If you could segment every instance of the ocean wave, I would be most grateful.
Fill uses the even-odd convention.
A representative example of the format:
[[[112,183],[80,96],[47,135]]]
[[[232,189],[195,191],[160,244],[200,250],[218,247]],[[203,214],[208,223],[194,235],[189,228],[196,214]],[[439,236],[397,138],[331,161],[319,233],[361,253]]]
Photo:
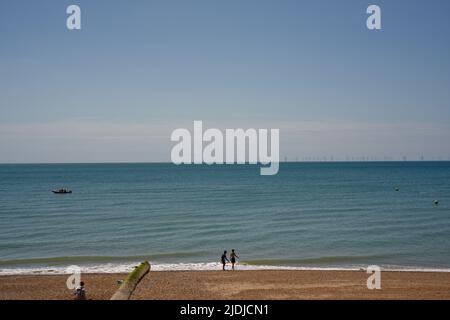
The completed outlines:
[[[235,270],[245,271],[256,270],[277,270],[320,271],[365,271],[368,265],[354,265],[335,267],[296,266],[270,265],[255,265],[244,263],[238,263]],[[28,267],[6,268],[0,268],[0,276],[23,275],[60,275],[69,274],[72,272],[67,270],[68,266],[57,266],[55,267],[47,266],[45,267]],[[207,262],[203,263],[176,263],[170,264],[164,263],[151,265],[151,270],[156,272],[161,271],[216,271],[222,269],[222,264],[215,262]],[[115,273],[128,273],[132,271],[134,267],[140,263],[138,261],[133,263],[112,263],[80,266],[82,273],[90,274]],[[404,266],[380,266],[382,271],[409,272],[450,272],[450,268],[428,268]]]
[[[18,259],[0,260],[0,267],[6,266],[35,265],[45,265],[64,266],[70,264],[91,264],[98,263],[96,264],[121,263],[126,263],[131,261],[135,261],[169,259],[192,258],[192,257],[201,256],[205,252],[198,251],[194,252],[173,252],[157,254],[147,255],[117,256],[69,256],[47,257],[40,258]]]
[[[339,263],[340,264],[346,263],[353,264],[358,261],[365,262],[376,261],[376,259],[380,259],[385,258],[390,256],[387,255],[357,255],[353,256],[326,256],[314,258],[288,259],[266,259],[250,260],[246,261],[247,264],[256,265],[284,265],[293,266],[305,264],[310,265],[322,265],[326,264],[330,265]]]

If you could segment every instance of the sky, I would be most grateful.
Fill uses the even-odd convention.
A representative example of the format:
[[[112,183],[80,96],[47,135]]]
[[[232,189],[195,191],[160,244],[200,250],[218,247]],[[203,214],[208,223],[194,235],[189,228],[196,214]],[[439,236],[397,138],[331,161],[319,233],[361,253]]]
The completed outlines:
[[[0,0],[0,163],[77,162],[149,162],[170,161],[171,131],[181,127],[192,130],[194,120],[202,120],[206,128],[280,128],[280,156],[289,160],[402,159],[450,159],[450,1],[398,0],[394,1],[332,0],[226,0],[166,0],[162,1],[90,0],[83,1],[47,0],[40,1]],[[367,7],[373,3],[381,7],[382,30],[367,30]],[[71,3],[81,7],[81,30],[68,30],[66,9]]]

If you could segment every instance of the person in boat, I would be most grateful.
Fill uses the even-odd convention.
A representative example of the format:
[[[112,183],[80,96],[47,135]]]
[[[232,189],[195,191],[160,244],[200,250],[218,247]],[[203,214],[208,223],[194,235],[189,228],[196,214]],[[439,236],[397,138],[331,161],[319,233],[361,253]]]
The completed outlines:
[[[227,257],[227,251],[225,250],[221,257],[221,261],[223,266],[223,271],[225,271],[226,262],[230,262]]]
[[[55,193],[63,194],[72,193],[70,190],[63,188],[60,189],[52,191]]]
[[[74,300],[86,300],[86,294],[85,285],[83,281],[81,281],[79,286],[76,288],[74,293],[75,297]]]
[[[236,264],[236,258],[239,259],[239,256],[236,254],[234,249],[232,249],[232,251],[230,255],[231,262],[232,266],[232,270],[234,270],[235,262]]]

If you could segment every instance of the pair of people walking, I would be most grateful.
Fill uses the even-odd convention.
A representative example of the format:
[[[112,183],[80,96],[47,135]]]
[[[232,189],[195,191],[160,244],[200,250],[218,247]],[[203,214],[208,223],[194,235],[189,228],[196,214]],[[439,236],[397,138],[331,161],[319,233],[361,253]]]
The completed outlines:
[[[227,262],[231,262],[232,266],[232,270],[234,270],[235,262],[236,264],[236,259],[239,259],[239,256],[236,254],[234,249],[232,249],[232,251],[230,254],[230,259],[228,259],[227,255],[227,251],[225,250],[221,258],[222,265],[223,267],[223,271],[225,271],[225,267]]]

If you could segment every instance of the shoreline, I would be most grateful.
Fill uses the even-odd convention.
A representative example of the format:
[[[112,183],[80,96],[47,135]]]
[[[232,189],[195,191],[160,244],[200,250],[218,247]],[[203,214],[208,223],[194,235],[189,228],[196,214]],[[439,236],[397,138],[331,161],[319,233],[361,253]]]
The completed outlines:
[[[132,298],[138,300],[157,299],[180,300],[219,300],[235,299],[239,300],[260,299],[264,300],[273,299],[337,299],[341,300],[352,299],[403,299],[414,300],[429,299],[450,300],[450,272],[405,272],[385,271],[381,273],[381,290],[369,290],[366,283],[369,276],[365,271],[346,271],[254,270],[238,271],[151,271],[138,286]],[[0,300],[72,300],[72,291],[66,288],[67,275],[10,275],[0,277]],[[108,300],[118,287],[118,280],[122,280],[126,277],[126,273],[113,273],[107,274],[90,273],[82,275],[82,280],[86,282],[86,288],[89,300]]]
[[[331,271],[338,272],[342,271],[365,272],[369,265],[345,266],[294,266],[272,265],[257,265],[242,263],[236,264],[236,271],[320,271]],[[27,276],[50,275],[66,275],[69,265],[60,265],[58,266],[38,266],[32,267],[28,266],[20,267],[21,266],[0,268],[0,277],[7,276]],[[210,263],[167,263],[155,264],[151,263],[151,270],[154,272],[198,272],[221,271],[222,267],[220,263],[208,262]],[[89,274],[118,274],[131,272],[135,266],[141,262],[131,262],[129,263],[84,264],[79,265],[82,273]],[[400,266],[396,265],[386,266],[380,265],[381,272],[402,272],[425,273],[450,273],[450,268],[442,267],[426,267]],[[231,269],[231,265],[227,264],[227,270]]]

